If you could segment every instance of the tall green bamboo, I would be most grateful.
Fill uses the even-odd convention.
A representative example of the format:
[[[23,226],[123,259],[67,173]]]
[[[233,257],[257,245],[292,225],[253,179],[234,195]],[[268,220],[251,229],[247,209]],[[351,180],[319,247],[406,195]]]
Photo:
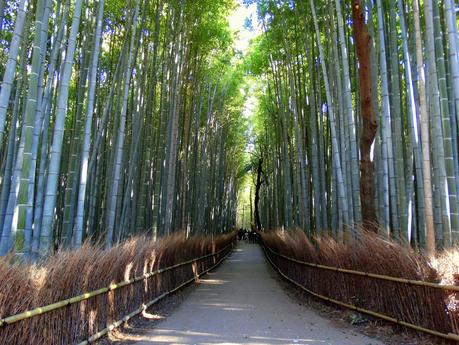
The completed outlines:
[[[26,0],[21,0],[18,4],[18,10],[17,14],[10,46],[8,50],[8,55],[0,91],[0,143],[2,143],[7,115],[7,112],[10,101],[10,97],[13,85],[14,78],[16,70],[17,59],[20,46],[22,41],[26,19],[26,14],[27,10],[26,7],[28,4]]]
[[[42,228],[40,236],[40,243],[39,247],[40,255],[45,255],[51,251],[53,242],[52,233],[53,221],[58,190],[59,173],[61,160],[63,141],[65,118],[67,107],[69,92],[69,87],[76,45],[76,40],[79,29],[80,22],[83,3],[81,0],[76,0],[68,42],[65,60],[60,83],[59,95],[57,101],[57,108],[53,133],[53,138],[51,147],[47,177],[46,190],[44,198],[44,203],[42,223]]]

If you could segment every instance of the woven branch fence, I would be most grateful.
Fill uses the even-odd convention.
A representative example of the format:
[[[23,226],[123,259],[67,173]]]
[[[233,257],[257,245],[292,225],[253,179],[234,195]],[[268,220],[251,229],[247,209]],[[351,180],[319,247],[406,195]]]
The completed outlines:
[[[0,344],[86,344],[94,341],[145,309],[150,305],[194,280],[219,264],[232,250],[234,243],[234,234],[223,235],[216,237],[197,237],[187,238],[182,234],[176,234],[156,242],[142,238],[134,239],[107,250],[86,245],[79,250],[59,253],[40,266],[29,266],[14,264],[5,260],[0,261]]]
[[[437,284],[438,277],[424,258],[409,248],[373,234],[361,233],[353,244],[341,244],[330,238],[317,238],[314,246],[302,232],[290,232],[260,233],[261,244],[269,261],[282,276],[305,291],[321,299],[365,314],[396,323],[402,326],[450,340],[454,343],[459,342],[459,335],[457,305],[451,302],[459,293],[459,286],[446,286]]]

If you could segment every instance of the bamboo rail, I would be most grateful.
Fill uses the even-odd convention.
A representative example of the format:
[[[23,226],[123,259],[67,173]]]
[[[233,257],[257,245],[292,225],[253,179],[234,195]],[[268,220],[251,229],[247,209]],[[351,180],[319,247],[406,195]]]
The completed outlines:
[[[299,288],[316,297],[334,304],[378,318],[395,323],[399,325],[449,340],[459,342],[459,335],[452,333],[443,333],[403,321],[386,315],[362,308],[330,298],[314,292],[294,280],[281,271],[279,267],[274,264],[266,250],[267,249],[274,255],[296,263],[316,268],[329,270],[369,277],[414,285],[425,286],[436,288],[440,288],[440,284],[428,283],[434,286],[417,283],[427,283],[420,281],[412,281],[404,279],[381,275],[373,274],[357,271],[340,269],[333,267],[309,263],[294,259],[274,251],[261,241],[263,250],[268,261],[281,276]]]
[[[173,269],[205,259],[209,257],[218,255],[227,249],[228,247],[233,245],[233,241],[220,250],[216,252],[208,254],[189,260],[167,267],[155,270],[119,283],[110,284],[109,286],[105,287],[60,301],[20,313],[3,318],[0,319],[0,327],[5,327],[8,325],[36,316],[74,304],[91,298],[132,284],[136,282],[150,278],[156,275]]]

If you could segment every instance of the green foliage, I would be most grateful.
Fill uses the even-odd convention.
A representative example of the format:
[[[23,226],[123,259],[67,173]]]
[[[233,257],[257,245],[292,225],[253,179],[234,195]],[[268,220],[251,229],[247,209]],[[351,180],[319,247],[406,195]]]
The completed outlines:
[[[269,46],[270,44],[269,39],[266,35],[262,35],[254,39],[249,48],[249,50],[245,58],[245,61],[247,72],[256,76],[260,76],[268,70],[269,66]]]

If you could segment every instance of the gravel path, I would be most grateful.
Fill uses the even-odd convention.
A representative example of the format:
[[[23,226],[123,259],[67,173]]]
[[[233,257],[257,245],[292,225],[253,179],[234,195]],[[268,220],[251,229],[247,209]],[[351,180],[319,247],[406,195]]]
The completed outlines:
[[[137,345],[171,344],[248,344],[252,345],[273,344],[302,344],[307,345],[316,344],[351,345],[382,345],[381,342],[356,333],[351,330],[338,328],[328,320],[320,316],[315,312],[298,304],[281,289],[273,271],[269,267],[258,245],[240,245],[220,268],[204,277],[200,285],[171,316],[156,325],[154,329],[145,334]]]

